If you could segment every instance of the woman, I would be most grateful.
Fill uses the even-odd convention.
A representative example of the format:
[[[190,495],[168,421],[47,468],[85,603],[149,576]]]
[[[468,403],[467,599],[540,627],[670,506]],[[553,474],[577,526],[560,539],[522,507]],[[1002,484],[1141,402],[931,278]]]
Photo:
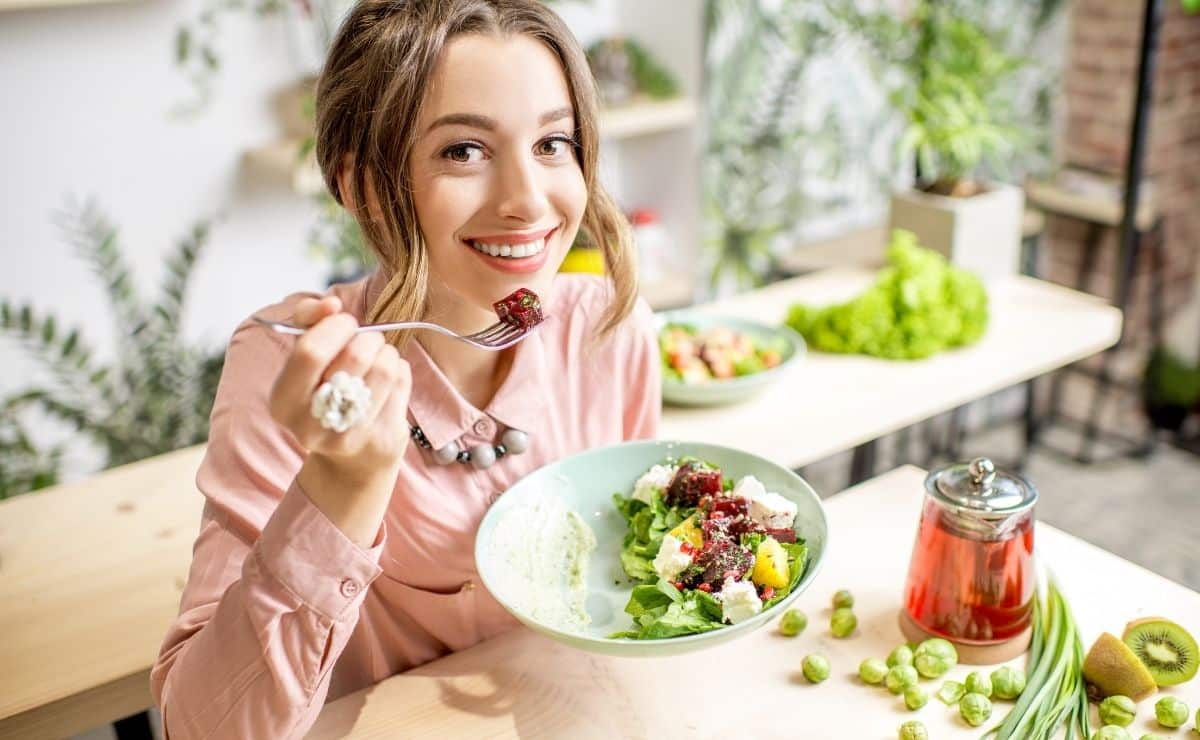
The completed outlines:
[[[578,43],[557,16],[533,0],[364,0],[351,11],[334,43],[317,91],[317,154],[328,188],[359,221],[381,267],[361,282],[334,286],[325,296],[298,294],[256,313],[310,328],[294,341],[247,322],[233,334],[214,409],[209,447],[196,481],[207,503],[181,608],[151,676],[168,737],[297,737],[311,728],[324,702],[517,626],[479,583],[473,556],[474,533],[490,503],[520,477],[564,455],[620,441],[655,436],[659,412],[659,358],[649,309],[636,299],[634,259],[624,221],[596,179],[598,137],[594,86]],[[508,351],[485,352],[434,333],[354,334],[359,323],[425,318],[466,334],[497,321],[491,304],[524,286],[540,296],[547,319],[537,332]],[[347,428],[319,420],[313,396],[340,371],[336,386],[370,390],[358,421]],[[557,276],[558,267],[580,229],[605,251],[608,278]]]

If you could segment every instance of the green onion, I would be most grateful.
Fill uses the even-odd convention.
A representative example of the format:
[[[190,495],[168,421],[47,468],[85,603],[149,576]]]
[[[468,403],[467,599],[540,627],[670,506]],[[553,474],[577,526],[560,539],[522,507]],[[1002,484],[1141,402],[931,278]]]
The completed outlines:
[[[991,729],[983,736],[983,740],[1049,740],[1061,729],[1066,740],[1091,738],[1085,682],[1082,677],[1083,648],[1078,629],[1068,606],[1052,576],[1048,580],[1045,597],[1034,600],[1032,635],[1027,685],[1014,706],[997,727]]]

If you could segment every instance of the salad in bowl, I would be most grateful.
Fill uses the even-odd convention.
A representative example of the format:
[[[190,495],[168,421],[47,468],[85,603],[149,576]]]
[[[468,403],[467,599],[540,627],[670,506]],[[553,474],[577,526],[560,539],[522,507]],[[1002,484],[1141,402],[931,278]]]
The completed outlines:
[[[745,451],[701,443],[639,440],[588,451],[554,462],[526,476],[498,498],[483,519],[476,538],[475,556],[482,583],[501,605],[529,627],[580,649],[613,655],[640,656],[677,654],[718,644],[750,632],[783,612],[816,576],[827,546],[827,523],[820,499],[804,480],[786,468]]]
[[[633,588],[625,610],[633,619],[635,627],[614,633],[612,637],[651,639],[704,632],[748,620],[786,598],[801,580],[808,566],[808,547],[794,529],[798,505],[765,487],[754,475],[726,479],[719,467],[691,457],[654,465],[638,479],[631,496],[614,495],[614,502],[629,526],[621,550],[621,565],[629,577],[642,583]]]
[[[662,364],[664,402],[693,406],[733,403],[747,398],[776,380],[804,355],[804,338],[786,326],[771,326],[739,318],[714,316],[699,312],[681,310],[658,314],[658,338]]]

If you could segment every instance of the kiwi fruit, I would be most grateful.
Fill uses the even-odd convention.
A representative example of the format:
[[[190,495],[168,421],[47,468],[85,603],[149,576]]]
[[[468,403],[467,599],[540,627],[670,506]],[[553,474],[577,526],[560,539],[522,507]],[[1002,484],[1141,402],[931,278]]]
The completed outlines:
[[[1148,669],[1158,686],[1174,686],[1188,681],[1194,677],[1200,664],[1200,650],[1195,639],[1180,625],[1160,617],[1151,617],[1133,621],[1127,624],[1122,640]]]
[[[1092,646],[1085,659],[1082,670],[1084,679],[1094,688],[1093,697],[1099,699],[1115,695],[1123,695],[1139,701],[1151,696],[1157,688],[1154,678],[1147,668],[1126,644],[1110,633],[1103,633]]]

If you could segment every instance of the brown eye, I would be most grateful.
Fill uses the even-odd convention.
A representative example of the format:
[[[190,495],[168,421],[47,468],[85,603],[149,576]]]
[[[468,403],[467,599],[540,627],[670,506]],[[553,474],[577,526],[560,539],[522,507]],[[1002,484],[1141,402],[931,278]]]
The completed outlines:
[[[546,139],[538,143],[538,154],[543,156],[552,157],[560,156],[569,152],[574,143],[570,138],[560,136]]]
[[[478,145],[467,143],[460,143],[451,146],[443,150],[442,156],[447,159],[456,163],[470,163],[479,159],[482,155],[482,151]]]

